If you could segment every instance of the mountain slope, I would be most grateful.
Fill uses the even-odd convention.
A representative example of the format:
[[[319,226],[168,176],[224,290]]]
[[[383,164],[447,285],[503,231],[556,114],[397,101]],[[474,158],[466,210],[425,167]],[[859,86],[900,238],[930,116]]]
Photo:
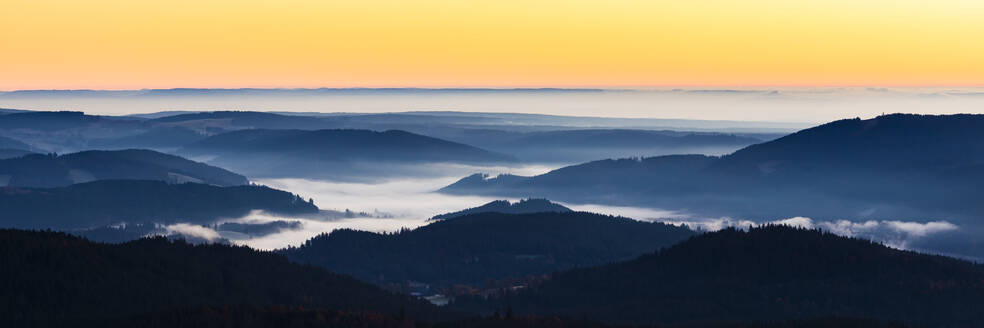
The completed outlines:
[[[0,148],[0,160],[19,157],[36,153],[29,151],[21,149]]]
[[[547,212],[529,214],[477,213],[440,221],[415,229],[392,234],[384,234],[340,229],[308,240],[301,246],[280,251],[294,261],[319,265],[334,271],[351,274],[366,281],[385,283],[413,280],[440,286],[463,284],[478,286],[490,279],[518,278],[549,273],[559,269],[598,264],[632,257],[670,245],[695,233],[689,229],[658,223],[651,223],[581,212]]]
[[[620,129],[582,129],[577,130],[543,131],[520,133],[515,133],[515,137],[498,140],[491,138],[484,140],[476,140],[472,144],[491,150],[512,154],[526,161],[565,162],[580,162],[608,158],[616,158],[678,154],[720,154],[729,153],[746,146],[762,142],[761,139],[730,134]]]
[[[93,139],[88,143],[88,147],[96,149],[118,149],[141,148],[166,149],[175,149],[202,140],[208,136],[191,129],[179,127],[165,127],[153,127],[137,134],[106,138]]]
[[[422,163],[455,163],[476,164],[507,163],[516,161],[511,157],[463,144],[397,130],[380,132],[364,130],[273,130],[250,129],[230,132],[213,136],[185,147],[178,152],[190,156],[211,156],[210,162],[253,176],[264,177],[310,177],[340,179],[376,178],[386,175],[414,176],[428,170]]]
[[[481,206],[435,216],[430,220],[441,220],[453,218],[471,214],[490,212],[509,214],[522,214],[548,212],[571,212],[571,209],[559,204],[557,204],[545,199],[523,199],[513,204],[506,200],[498,200],[490,202]]]
[[[251,129],[231,132],[211,137],[186,147],[185,151],[201,154],[230,154],[228,153],[286,155],[316,159],[341,160],[351,159],[417,161],[449,161],[460,162],[483,161],[511,161],[508,156],[494,153],[466,145],[395,130],[380,132],[365,130],[269,130]]]
[[[243,185],[248,184],[248,180],[242,176],[223,169],[192,161],[180,157],[147,150],[138,150],[133,149],[114,151],[86,151],[59,156],[49,155],[34,155],[0,161],[0,176],[8,176],[8,186],[25,187],[59,187],[77,183],[97,180],[122,179],[157,180],[174,183],[187,182],[198,182],[223,186]]]
[[[22,149],[26,150],[33,149],[31,146],[21,141],[11,138],[0,136],[0,149]]]
[[[492,309],[510,306],[519,313],[550,313],[574,315],[615,322],[654,323],[691,323],[733,321],[801,319],[833,316],[860,317],[914,324],[944,327],[974,326],[984,318],[978,309],[984,306],[984,267],[959,260],[892,249],[867,241],[847,238],[812,230],[802,230],[781,226],[770,226],[746,231],[728,229],[699,236],[658,252],[625,262],[559,273],[532,291],[508,295],[485,304]]]
[[[162,117],[150,120],[150,123],[168,126],[179,126],[189,128],[220,128],[228,130],[249,129],[300,129],[311,130],[332,128],[338,125],[318,117],[294,115],[287,115],[263,112],[239,111],[215,111],[213,112],[187,113]]]
[[[394,295],[346,276],[330,273],[320,269],[290,263],[282,256],[241,247],[215,245],[195,246],[180,241],[172,242],[164,238],[144,239],[117,245],[94,243],[62,233],[9,230],[0,230],[0,279],[14,283],[0,285],[0,323],[7,322],[9,327],[38,325],[69,326],[87,322],[107,320],[174,308],[207,305],[287,305],[355,311],[372,311],[394,315],[404,309],[408,314],[432,319],[439,312],[427,304],[402,296]]]
[[[910,219],[945,218],[966,223],[976,223],[984,208],[974,195],[984,179],[984,115],[959,115],[937,116],[895,114],[864,120],[843,120],[808,129],[768,142],[750,146],[722,158],[708,157],[663,156],[638,160],[600,161],[562,168],[536,177],[507,176],[503,179],[478,179],[473,175],[445,188],[443,192],[461,194],[482,194],[513,197],[541,197],[566,201],[589,201],[690,211],[701,215],[741,217],[765,220],[802,216],[833,219],[866,219],[879,218]]]
[[[304,214],[318,212],[316,206],[291,193],[260,186],[246,186],[220,187],[195,183],[169,184],[157,181],[137,180],[103,180],[57,188],[46,189],[6,187],[0,188],[0,206],[3,210],[0,226],[5,227],[40,229],[76,229],[97,227],[124,222],[130,224],[175,223],[210,223],[219,218],[232,218],[246,215],[252,210],[263,210],[276,213],[291,214]]]

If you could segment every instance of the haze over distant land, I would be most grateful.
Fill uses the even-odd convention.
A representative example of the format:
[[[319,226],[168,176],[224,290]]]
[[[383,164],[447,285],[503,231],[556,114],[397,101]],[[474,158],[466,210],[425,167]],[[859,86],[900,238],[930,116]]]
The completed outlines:
[[[0,92],[0,108],[47,110],[77,110],[93,114],[118,115],[172,111],[251,110],[293,112],[355,112],[450,111],[516,113],[634,118],[664,118],[749,121],[790,122],[798,123],[785,128],[804,128],[818,123],[849,117],[869,118],[884,113],[902,112],[928,114],[984,113],[984,88],[963,87],[945,88],[691,88],[638,90],[608,89],[366,89],[154,89],[119,91],[77,90],[44,90]]]

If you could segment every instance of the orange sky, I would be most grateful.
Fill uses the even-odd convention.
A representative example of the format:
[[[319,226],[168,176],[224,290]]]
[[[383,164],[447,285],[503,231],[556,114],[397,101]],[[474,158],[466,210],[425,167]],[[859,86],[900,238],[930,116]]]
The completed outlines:
[[[29,89],[124,89],[190,87],[625,87],[711,85],[748,86],[872,85],[889,86],[984,85],[984,1],[976,0],[741,0],[676,0],[540,1],[535,0],[403,1],[225,0],[217,1],[4,0],[0,12],[0,90]]]

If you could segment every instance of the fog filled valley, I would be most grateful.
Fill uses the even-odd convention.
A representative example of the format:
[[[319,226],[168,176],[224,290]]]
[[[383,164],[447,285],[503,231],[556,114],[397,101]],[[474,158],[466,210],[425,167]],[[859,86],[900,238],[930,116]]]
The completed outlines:
[[[0,105],[25,105],[34,97],[47,99],[49,107],[79,101],[87,109],[107,105],[101,113],[0,108],[0,280],[0,322],[18,326],[184,326],[191,322],[249,326],[421,327],[972,327],[984,321],[979,309],[984,303],[984,114],[877,114],[839,117],[815,124],[791,116],[789,122],[774,121],[628,118],[462,111],[323,113],[302,106],[293,111],[266,110],[279,100],[309,97],[319,105],[347,103],[324,93],[373,98],[381,93],[398,100],[427,98],[428,90],[267,90],[196,90],[152,90],[137,94],[97,92],[0,93]],[[472,96],[481,98],[504,92],[509,105],[558,102],[567,107],[590,98],[585,90],[443,91],[422,104],[444,105]],[[764,105],[767,110],[809,99],[802,108],[819,108],[821,93],[692,90],[707,107],[743,97],[738,106]],[[122,111],[142,97],[179,106],[219,106],[232,99],[264,99],[250,110]],[[656,96],[629,94],[625,106],[654,98],[684,101],[678,90]],[[870,90],[848,92],[849,97],[884,97]],[[391,103],[361,102],[373,108]],[[785,97],[779,104],[762,98]]]

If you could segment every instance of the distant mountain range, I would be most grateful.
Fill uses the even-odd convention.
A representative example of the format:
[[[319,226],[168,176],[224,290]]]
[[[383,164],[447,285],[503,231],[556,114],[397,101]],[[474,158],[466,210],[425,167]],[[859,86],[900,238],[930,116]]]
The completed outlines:
[[[293,261],[318,265],[333,271],[349,274],[364,280],[381,284],[401,283],[416,281],[439,287],[450,287],[456,284],[468,285],[479,288],[490,280],[503,279],[525,279],[529,276],[539,276],[561,269],[601,264],[630,258],[668,246],[695,234],[690,229],[659,223],[652,223],[582,212],[548,212],[528,214],[511,214],[484,212],[438,221],[416,229],[387,234],[348,230],[338,230],[312,238],[300,246],[279,251]]]
[[[117,224],[160,224],[183,223],[200,224],[211,223],[220,218],[232,218],[244,216],[253,210],[262,210],[274,213],[301,215],[315,213],[319,210],[315,205],[291,193],[260,186],[243,186],[222,187],[193,183],[169,184],[159,181],[137,180],[102,180],[57,188],[26,188],[6,187],[0,188],[0,206],[3,210],[1,226],[28,229],[57,229],[62,230],[95,228]]]
[[[244,185],[250,183],[244,176],[216,167],[174,156],[153,151],[132,149],[116,151],[86,151],[63,155],[47,155],[37,154],[0,160],[0,186],[47,188],[52,187],[63,187],[73,184],[101,180],[125,179],[138,180],[154,180],[172,183],[194,182],[223,186]]]
[[[347,276],[332,273],[314,267],[292,264],[280,256],[247,248],[217,245],[197,246],[162,238],[146,239],[115,245],[95,243],[62,233],[34,231],[0,230],[0,279],[17,283],[0,285],[0,294],[4,295],[0,309],[0,324],[6,327],[61,326],[103,326],[102,322],[112,322],[147,313],[210,305],[273,305],[344,311],[366,311],[394,316],[401,315],[425,319],[443,317],[440,310],[422,301],[390,293]]]
[[[463,210],[434,216],[431,220],[443,220],[467,215],[471,214],[493,212],[493,213],[516,214],[523,214],[549,212],[556,212],[558,213],[571,212],[572,210],[562,205],[551,202],[545,199],[523,199],[513,204],[506,200],[498,200],[490,202],[480,206]]]
[[[860,317],[927,327],[970,327],[984,321],[984,314],[977,310],[984,305],[984,267],[955,259],[897,250],[867,241],[836,236],[830,233],[779,226],[770,226],[746,231],[730,229],[704,234],[657,252],[630,261],[557,273],[550,279],[525,291],[506,294],[488,301],[460,299],[456,306],[464,309],[470,306],[485,306],[485,310],[509,308],[517,314],[546,313],[590,318],[618,323],[697,325],[719,322],[778,321],[782,320],[826,317]]]
[[[32,148],[8,147],[44,152],[72,152],[80,150],[142,148],[169,151],[191,144],[213,135],[244,129],[299,129],[303,130],[354,129],[379,131],[399,130],[479,147],[511,155],[525,161],[569,163],[604,158],[627,156],[651,156],[678,152],[715,154],[726,153],[749,144],[776,138],[797,125],[715,121],[628,119],[582,117],[505,113],[434,112],[410,112],[371,114],[351,113],[301,113],[236,111],[186,112],[178,111],[126,116],[98,116],[75,112],[9,111],[0,113],[0,135],[28,141]],[[579,149],[562,145],[576,145],[586,139],[595,140]],[[553,156],[542,156],[544,147],[553,147]],[[702,131],[680,133],[669,129]]]
[[[805,130],[771,141],[750,146],[726,156],[676,155],[638,159],[604,160],[566,167],[533,177],[472,175],[441,190],[446,193],[491,195],[510,197],[540,197],[574,202],[585,201],[627,205],[639,205],[687,211],[699,215],[736,217],[765,220],[802,216],[835,219],[863,219],[878,218],[911,219],[943,218],[967,223],[976,221],[984,211],[984,205],[976,199],[976,190],[984,181],[984,124],[984,115],[925,116],[896,114],[865,120],[855,119],[838,121]]]

